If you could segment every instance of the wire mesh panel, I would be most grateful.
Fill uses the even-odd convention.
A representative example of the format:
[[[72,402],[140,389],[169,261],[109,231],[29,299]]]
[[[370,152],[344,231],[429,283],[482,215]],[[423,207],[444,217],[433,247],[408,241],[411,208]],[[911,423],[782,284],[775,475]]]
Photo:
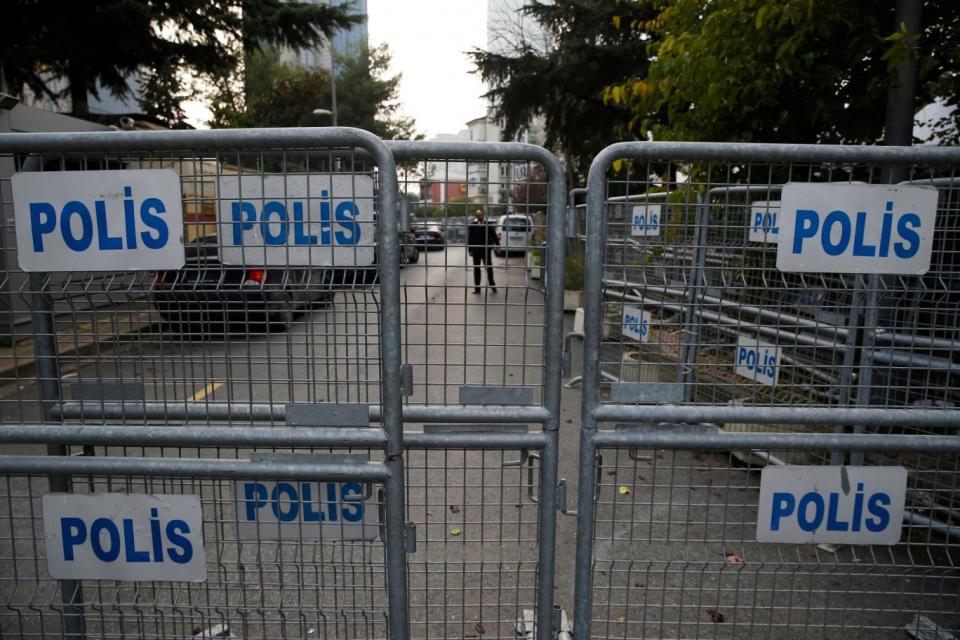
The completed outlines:
[[[955,370],[960,362],[957,186],[960,157],[953,149],[928,150],[704,144],[615,144],[593,162],[587,198],[587,296],[575,618],[578,637],[924,637],[959,626],[956,488],[959,415]],[[866,484],[850,483],[847,474],[869,473],[872,468],[901,492],[904,510],[885,521],[891,537],[882,543],[839,516]],[[910,272],[889,265],[907,257],[913,244],[930,249],[930,265]],[[918,221],[924,211],[924,236],[908,240],[891,224],[900,215]],[[799,501],[800,536],[784,536],[780,516]],[[805,493],[799,482],[775,492],[774,483],[791,474],[819,479],[819,488]],[[903,193],[920,194],[934,203],[922,210],[893,203]],[[877,207],[853,204],[855,194],[884,193]],[[807,507],[820,501],[832,519],[819,522]],[[819,258],[796,265],[812,243]],[[779,500],[772,516],[767,510],[771,493]],[[831,207],[825,200],[844,193]]]
[[[380,379],[379,302],[376,271],[374,225],[376,168],[349,152],[278,147],[254,151],[152,150],[44,155],[33,169],[43,171],[172,169],[178,174],[183,194],[185,265],[177,270],[113,272],[56,272],[31,280],[19,271],[12,237],[14,214],[8,180],[4,178],[3,217],[7,242],[5,274],[9,310],[4,314],[9,331],[2,376],[8,391],[0,401],[0,419],[5,422],[40,421],[36,391],[29,383],[37,365],[29,319],[38,295],[47,299],[54,317],[53,336],[59,352],[59,367],[65,399],[91,403],[76,421],[102,421],[96,403],[126,401],[123,422],[170,421],[173,412],[226,403],[234,407],[328,402],[378,404]],[[23,170],[24,155],[6,156],[15,171]],[[353,203],[367,218],[355,221],[344,203]],[[326,256],[309,250],[327,248],[341,242]],[[230,422],[250,423],[234,410]],[[99,233],[124,234],[120,227]]]
[[[532,389],[533,396],[527,403],[541,403],[544,380],[545,290],[542,273],[546,260],[548,201],[548,178],[544,168],[537,162],[434,158],[418,161],[401,173],[400,191],[419,201],[412,208],[408,233],[412,264],[404,268],[403,293],[404,362],[413,367],[413,392],[405,401],[411,404],[459,404],[461,386],[494,386]]]
[[[756,542],[761,457],[745,463],[727,451],[603,449],[598,494],[593,566],[593,636],[604,638],[727,638],[750,637],[787,638],[809,637],[832,638],[921,637],[916,616],[923,616],[947,631],[960,626],[960,552],[954,539],[932,529],[925,523],[904,523],[901,543],[894,546],[784,545]],[[909,476],[908,503],[923,500],[921,487],[943,470],[914,470]],[[891,456],[886,464],[911,466],[910,455]],[[811,458],[828,453],[809,451]],[[957,472],[955,453],[952,474]]]
[[[349,524],[341,518],[337,524],[285,523],[300,530],[281,532],[277,522],[249,527],[245,521],[250,508],[265,508],[244,493],[244,486],[297,487],[298,496],[283,492],[281,513],[296,508],[324,514],[340,505],[326,500],[325,483],[280,477],[215,479],[208,476],[167,476],[105,475],[94,472],[68,478],[75,496],[124,494],[153,497],[158,505],[184,495],[198,500],[202,514],[202,531],[192,532],[202,537],[203,548],[188,550],[203,555],[205,577],[201,582],[85,579],[71,581],[68,601],[79,603],[76,609],[65,608],[62,584],[50,577],[47,558],[59,541],[45,530],[43,496],[50,494],[49,479],[44,476],[9,474],[0,481],[0,555],[6,568],[0,582],[0,628],[6,637],[73,637],[80,614],[85,637],[221,637],[266,638],[307,637],[352,638],[385,637],[388,617],[384,544],[377,534],[350,540]],[[101,550],[110,554],[114,545],[149,555],[152,544],[121,539],[101,533]],[[377,485],[369,485],[369,499],[355,503],[351,510],[372,510],[374,524],[383,505]],[[348,492],[363,493],[361,482],[331,484]],[[69,548],[79,554],[83,546],[77,535]]]

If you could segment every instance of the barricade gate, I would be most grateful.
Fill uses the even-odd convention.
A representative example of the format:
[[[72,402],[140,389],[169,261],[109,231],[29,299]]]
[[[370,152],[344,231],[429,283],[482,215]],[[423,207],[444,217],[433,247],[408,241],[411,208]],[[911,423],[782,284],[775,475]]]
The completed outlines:
[[[956,370],[960,363],[960,224],[956,150],[678,143],[626,143],[608,147],[593,162],[588,183],[586,253],[587,270],[574,631],[575,638],[812,637],[951,637],[960,624],[957,472],[960,418]],[[926,254],[929,267],[911,262]]]
[[[324,129],[0,136],[0,158],[17,178],[0,181],[4,245],[10,343],[0,375],[0,472],[4,475],[0,515],[2,634],[47,637],[510,637],[552,638],[562,277],[543,287],[531,279],[525,256],[536,255],[543,269],[563,273],[564,177],[559,161],[541,148],[517,144],[384,143],[361,130]],[[507,255],[493,258],[498,290],[473,294],[472,262],[456,234],[468,229],[457,203],[444,196],[427,224],[409,226],[409,208],[398,190],[398,174],[404,190],[459,187],[491,217],[511,214]],[[434,226],[447,236],[442,251],[426,250]],[[420,185],[416,169],[431,169]]]

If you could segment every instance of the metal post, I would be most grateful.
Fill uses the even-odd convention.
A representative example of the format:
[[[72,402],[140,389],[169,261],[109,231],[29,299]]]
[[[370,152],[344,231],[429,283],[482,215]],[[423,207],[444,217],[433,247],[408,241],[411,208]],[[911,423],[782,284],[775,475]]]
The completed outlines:
[[[585,279],[585,326],[594,329],[586,331],[583,347],[583,377],[578,490],[576,555],[574,605],[574,638],[590,638],[592,607],[592,560],[594,528],[597,454],[593,441],[598,426],[592,412],[600,401],[600,355],[601,331],[596,330],[602,323],[603,287],[602,283],[604,239],[606,235],[605,201],[606,191],[606,170],[615,155],[609,148],[599,154],[592,163],[588,177],[587,194]]]
[[[45,285],[48,275],[41,273],[30,273],[29,278],[31,297],[31,322],[35,354],[36,372],[39,385],[43,422],[51,422],[54,407],[62,399],[55,322],[49,295],[45,291]],[[81,582],[74,580],[60,580],[60,588],[63,611],[63,635],[68,638],[85,638],[85,625]],[[71,480],[68,475],[49,475],[50,492],[67,493],[72,491]],[[25,172],[43,170],[40,156],[32,155],[25,160],[21,170]],[[68,446],[60,444],[47,444],[47,455],[61,457],[69,455]]]

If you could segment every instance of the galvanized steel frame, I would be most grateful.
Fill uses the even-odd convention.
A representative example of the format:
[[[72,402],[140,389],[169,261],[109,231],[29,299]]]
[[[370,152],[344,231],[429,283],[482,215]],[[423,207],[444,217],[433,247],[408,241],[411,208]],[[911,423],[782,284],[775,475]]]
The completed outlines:
[[[597,479],[597,454],[601,448],[733,449],[788,450],[814,446],[857,453],[868,451],[960,451],[960,438],[953,436],[889,436],[854,433],[817,434],[723,433],[712,423],[733,419],[758,423],[812,424],[827,421],[858,425],[895,425],[906,419],[931,428],[955,428],[960,426],[960,409],[935,410],[852,407],[811,407],[683,405],[639,405],[600,402],[604,257],[606,238],[607,173],[615,160],[655,161],[782,162],[867,163],[884,166],[892,179],[895,167],[913,164],[936,165],[960,164],[960,148],[861,147],[833,145],[761,145],[729,143],[662,142],[646,143],[625,142],[611,145],[598,154],[591,165],[587,182],[585,305],[583,356],[583,379],[578,480],[577,531],[574,608],[574,637],[591,638],[593,587],[592,571]],[[601,422],[663,423],[659,428],[641,427],[627,431],[598,430]],[[858,388],[862,389],[869,381],[859,380]],[[866,301],[867,311],[877,306]],[[678,429],[670,429],[669,424],[683,425]],[[916,182],[934,184],[930,179]]]
[[[381,312],[379,320],[382,349],[380,414],[385,460],[379,473],[364,465],[353,465],[352,473],[367,473],[383,479],[385,491],[385,518],[390,638],[409,638],[409,617],[406,554],[405,500],[402,423],[399,246],[396,221],[398,184],[394,157],[379,138],[363,130],[348,128],[292,128],[280,129],[140,132],[0,134],[0,153],[30,154],[23,169],[27,171],[40,169],[39,157],[44,153],[83,153],[92,152],[216,150],[241,148],[247,150],[295,146],[303,148],[346,147],[364,149],[378,166],[380,214],[377,218]],[[49,300],[42,292],[43,274],[31,274],[34,303],[32,319],[37,355],[37,368],[46,420],[54,415],[52,409],[61,399],[57,366],[57,349]],[[66,635],[74,637],[83,636],[82,596],[78,584],[65,583],[60,587],[64,596]],[[37,469],[51,472],[51,491],[68,490],[66,472],[74,462],[68,458],[52,461],[45,470],[41,460],[36,460]],[[154,463],[157,468],[172,470],[179,464],[197,466],[186,461]],[[50,455],[61,456],[66,452],[64,445],[56,444],[49,448]],[[133,469],[138,467],[115,462],[115,468]],[[326,470],[336,473],[345,472],[349,464],[340,469],[332,467]],[[16,461],[8,460],[4,463],[12,470],[16,468]],[[305,474],[315,478],[317,474],[304,470]],[[240,465],[253,471],[257,467]]]

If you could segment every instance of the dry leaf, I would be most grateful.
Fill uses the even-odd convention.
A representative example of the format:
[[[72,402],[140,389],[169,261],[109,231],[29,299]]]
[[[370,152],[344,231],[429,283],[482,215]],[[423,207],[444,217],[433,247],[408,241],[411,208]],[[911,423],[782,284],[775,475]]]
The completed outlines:
[[[456,505],[450,505],[449,508],[451,512],[456,514],[460,512],[460,507]]]
[[[426,515],[427,517],[431,517],[433,516],[433,512],[431,511],[426,511]]]
[[[629,495],[632,493],[629,487],[624,486],[620,486],[618,490],[619,494],[622,495]]]
[[[486,633],[486,631],[485,626],[481,623],[483,622],[477,622],[474,627],[477,632],[482,635]]]
[[[460,528],[454,528],[450,530],[450,534],[454,536],[460,536],[462,532]]]
[[[617,472],[616,470],[608,470],[607,473],[607,475],[611,476],[615,476]]]
[[[723,614],[717,610],[712,608],[705,610],[710,620],[715,623],[722,623],[726,620]]]
[[[739,554],[735,552],[728,552],[725,554],[725,558],[728,563],[735,564],[744,564],[744,558]]]

